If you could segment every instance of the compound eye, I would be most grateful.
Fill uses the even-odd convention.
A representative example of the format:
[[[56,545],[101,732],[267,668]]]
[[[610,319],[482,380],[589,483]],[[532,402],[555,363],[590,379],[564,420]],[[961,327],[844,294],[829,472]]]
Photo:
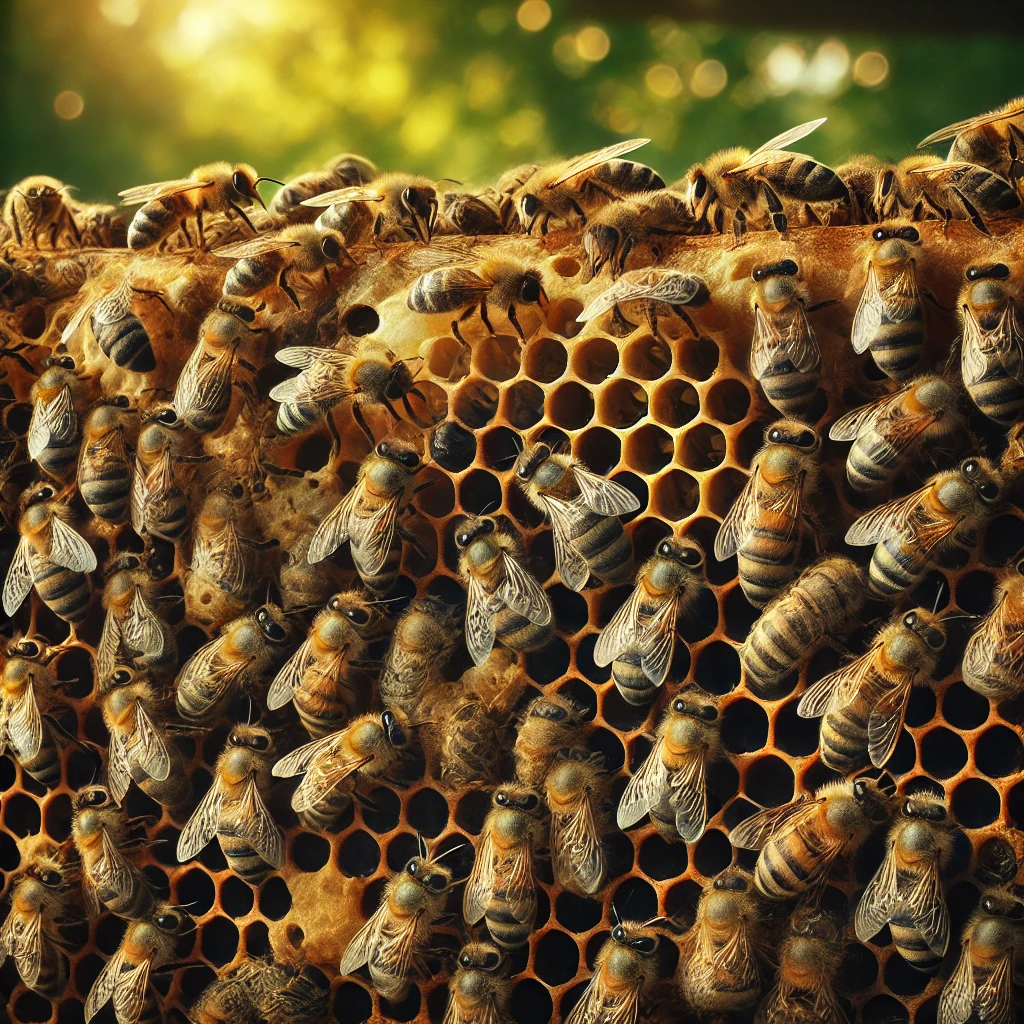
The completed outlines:
[[[699,549],[690,547],[683,547],[679,554],[680,561],[687,566],[694,567],[701,565],[704,561],[704,555]]]
[[[502,791],[500,791],[495,794],[494,799],[495,804],[503,807],[508,805],[509,800],[507,794]]]
[[[169,426],[174,426],[179,422],[176,412],[172,409],[167,409],[162,411],[155,417],[157,422]]]
[[[748,887],[747,881],[740,877],[736,877],[726,880],[725,887],[733,891],[746,891]]]
[[[713,882],[713,887],[720,890],[726,888],[726,880],[721,878],[716,878]]]
[[[489,534],[495,531],[495,522],[487,517],[479,522],[478,533],[483,534]]]
[[[768,273],[767,268],[759,267],[752,270],[752,279],[756,282],[760,282],[768,277]]]
[[[998,280],[1006,280],[1010,275],[1010,269],[1006,264],[998,263],[992,266],[989,271],[989,276]]]
[[[447,880],[444,875],[438,874],[430,874],[425,880],[426,885],[432,890],[436,892],[441,892],[447,887]]]
[[[639,952],[646,954],[653,952],[656,946],[655,940],[648,936],[642,936],[632,941],[631,946]]]
[[[899,233],[899,237],[911,243],[916,243],[920,241],[920,235],[918,229],[911,227],[905,227]]]
[[[865,797],[868,791],[867,783],[863,780],[857,780],[853,786],[853,791],[854,795],[857,799],[861,799]]]
[[[905,816],[914,816],[913,804],[910,800],[906,800],[903,805],[902,812]]]
[[[39,876],[44,885],[51,888],[59,887],[63,881],[63,877],[61,873],[55,870],[49,870],[44,872]]]
[[[461,967],[468,969],[474,966],[474,961],[468,954],[462,953],[459,957],[459,963]]]
[[[679,714],[687,713],[688,709],[685,701],[681,699],[675,699],[672,704],[672,710],[676,713],[681,713]]]
[[[1024,576],[1024,559],[1021,559],[1016,563],[1015,570],[1019,575]]]
[[[250,196],[253,190],[253,188],[247,176],[242,171],[235,171],[232,176],[232,184],[234,189],[241,195]]]
[[[418,876],[419,864],[415,859],[408,862],[405,869],[407,873],[414,877]]]
[[[391,451],[390,445],[386,442],[380,442],[375,449],[377,455],[381,457],[387,457]]]
[[[321,242],[321,250],[326,258],[332,261],[338,260],[341,250],[339,242],[332,236],[325,236]]]
[[[981,268],[975,267],[968,267],[965,273],[966,281],[972,282],[981,278],[982,274]]]
[[[54,362],[63,368],[70,370],[76,370],[76,363],[73,357],[69,355],[62,355]]]
[[[539,800],[537,796],[533,794],[530,794],[523,799],[520,803],[521,808],[524,810],[529,811],[535,810],[539,804]]]
[[[356,607],[348,610],[345,614],[351,621],[357,625],[364,625],[368,623],[371,615],[363,608]]]
[[[39,644],[31,639],[24,638],[13,648],[16,652],[26,657],[32,658],[38,656],[41,652],[41,648]]]
[[[229,738],[228,742],[234,746],[245,746],[245,739],[238,733],[232,733]]]
[[[931,820],[942,821],[946,820],[947,816],[947,811],[945,807],[940,805],[935,805],[930,807],[927,815]]]
[[[997,901],[991,897],[984,897],[981,903],[981,909],[987,914],[993,915],[997,913],[998,909]]]
[[[788,276],[793,276],[799,273],[799,268],[796,262],[790,258],[779,262],[777,269],[778,273]]]
[[[658,546],[657,553],[660,555],[666,557],[671,557],[673,554],[673,549],[671,543],[664,541]]]
[[[693,197],[699,201],[705,196],[708,187],[707,178],[702,172],[698,172],[695,176],[693,183]]]
[[[461,532],[456,535],[456,543],[460,548],[464,548],[469,544],[472,539],[472,535],[467,532]]]
[[[124,395],[118,395],[113,400],[111,404],[118,408],[128,408],[130,404],[129,398]]]
[[[126,669],[118,669],[111,674],[111,681],[116,685],[124,685],[130,682],[132,677],[130,671]]]
[[[525,303],[537,303],[540,298],[541,287],[539,279],[529,274],[522,282],[520,289],[520,299]]]
[[[483,959],[480,966],[485,970],[492,971],[496,969],[500,964],[501,960],[500,956],[490,951]]]
[[[34,497],[37,500],[48,500],[54,497],[56,492],[51,486],[45,486],[38,491]]]
[[[882,179],[880,190],[883,197],[888,195],[892,188],[895,178],[894,171],[890,170],[885,172]]]
[[[420,462],[419,456],[414,452],[407,452],[402,455],[400,460],[405,467],[409,468],[415,468]]]
[[[246,323],[254,323],[256,316],[256,311],[250,307],[242,305],[233,310],[235,316]]]
[[[882,241],[889,237],[887,231],[882,228],[876,228],[872,233],[872,238],[877,241]]]
[[[780,443],[784,437],[783,432],[778,428],[772,428],[767,435],[767,440],[772,443]]]
[[[941,630],[937,629],[929,629],[926,635],[926,641],[929,647],[937,651],[942,649],[945,644],[945,637]]]
[[[719,716],[718,710],[713,706],[708,705],[701,708],[700,716],[704,721],[711,722],[716,721]]]
[[[158,915],[154,921],[160,929],[166,931],[173,931],[177,929],[180,923],[179,915],[171,912]]]
[[[86,794],[85,799],[86,804],[90,806],[102,806],[108,802],[108,795],[104,789],[93,789]]]
[[[914,628],[918,622],[918,617],[917,613],[912,611],[903,617],[903,625],[908,628]]]
[[[979,475],[981,467],[979,462],[975,459],[969,459],[964,461],[961,467],[961,472],[963,476],[969,480],[973,480]]]
[[[250,742],[250,746],[254,749],[263,751],[269,749],[270,744],[270,740],[268,736],[258,734],[253,736]]]
[[[527,194],[522,201],[523,212],[529,217],[532,217],[537,211],[539,207],[539,203],[536,197],[531,194]]]
[[[806,430],[801,432],[794,442],[797,447],[808,449],[813,448],[817,440],[815,435],[812,431]]]
[[[991,502],[996,500],[999,496],[999,488],[994,482],[988,481],[979,485],[977,490],[980,496],[986,501]]]
[[[626,934],[625,929],[620,925],[616,925],[612,932],[612,937],[614,941],[621,943],[626,942]]]
[[[337,611],[340,609],[340,603],[338,595],[332,597],[328,603],[328,607],[330,610]]]

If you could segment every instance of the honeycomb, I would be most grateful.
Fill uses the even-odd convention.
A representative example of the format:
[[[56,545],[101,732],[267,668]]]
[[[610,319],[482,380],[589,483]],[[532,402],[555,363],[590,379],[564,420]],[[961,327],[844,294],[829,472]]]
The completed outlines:
[[[515,1021],[562,1021],[580,996],[616,913],[641,921],[662,914],[680,930],[692,922],[702,885],[733,862],[751,867],[753,855],[732,848],[727,832],[757,806],[777,806],[836,777],[817,757],[818,723],[796,716],[797,696],[843,658],[830,646],[817,653],[776,699],[758,698],[743,685],[737,649],[758,615],[737,585],[735,557],[720,563],[710,554],[719,525],[741,490],[768,423],[777,417],[746,368],[753,326],[751,268],[783,257],[798,259],[809,294],[836,302],[811,316],[824,362],[810,416],[824,434],[838,416],[879,392],[881,376],[868,355],[854,356],[849,341],[871,227],[794,228],[784,240],[770,232],[676,239],[662,246],[661,263],[698,274],[711,298],[692,312],[696,334],[678,317],[661,317],[658,330],[575,319],[608,279],[588,280],[579,233],[469,239],[474,258],[513,254],[538,270],[550,301],[545,315],[523,323],[526,340],[462,325],[466,343],[455,338],[446,319],[411,312],[405,299],[417,273],[409,245],[354,246],[356,263],[296,312],[282,295],[270,296],[254,391],[261,397],[289,374],[271,355],[285,345],[326,343],[336,336],[385,345],[401,358],[420,358],[415,413],[432,426],[428,436],[376,409],[366,413],[378,439],[392,429],[430,455],[407,525],[419,544],[405,543],[394,613],[416,594],[455,598],[461,590],[453,527],[462,514],[505,517],[522,532],[528,565],[547,591],[555,612],[556,637],[542,653],[521,656],[534,692],[567,694],[587,710],[586,746],[603,756],[617,797],[650,748],[653,730],[671,694],[691,682],[720,697],[723,757],[708,771],[712,815],[703,838],[691,846],[667,843],[650,823],[604,835],[610,871],[599,897],[585,898],[557,889],[545,861],[538,866],[538,915],[528,947],[514,954],[510,1012]],[[441,1020],[448,995],[445,969],[417,982],[400,1005],[382,1001],[364,976],[338,977],[337,964],[349,939],[378,904],[385,881],[416,853],[418,834],[445,851],[458,878],[467,876],[490,797],[476,786],[448,792],[422,757],[401,787],[380,783],[326,836],[303,831],[289,805],[290,784],[279,782],[267,801],[286,838],[286,863],[254,889],[233,874],[215,842],[190,863],[178,864],[174,849],[184,823],[132,786],[125,803],[129,815],[153,815],[138,862],[161,896],[188,908],[199,926],[183,959],[198,965],[156,979],[168,1015],[184,1013],[217,972],[253,955],[306,961],[330,978],[332,1013],[338,1022]],[[703,544],[712,602],[684,626],[669,680],[649,707],[627,705],[593,657],[595,641],[630,589],[594,584],[575,594],[555,576],[552,534],[510,478],[522,442],[561,443],[592,470],[624,485],[638,497],[642,510],[623,520],[639,565],[673,531]],[[245,480],[256,454],[293,475],[271,473],[251,515],[257,535],[280,543],[259,556],[286,605],[300,610],[359,582],[344,550],[315,572],[303,566],[303,543],[348,488],[369,445],[344,402],[337,410],[342,446],[335,459],[325,425],[296,438],[276,438],[266,400],[253,412],[236,392],[225,430],[202,436],[201,449],[212,459],[191,468],[190,515],[218,479]],[[889,772],[904,788],[926,778],[940,784],[974,850],[1024,824],[1020,709],[983,700],[962,682],[958,662],[972,620],[960,619],[936,672],[936,687],[916,687]],[[144,409],[172,391],[227,269],[214,255],[91,249],[69,254],[10,249],[10,264],[28,275],[71,259],[90,283],[126,267],[168,301],[135,304],[153,342],[158,368],[143,376],[120,370],[85,336],[71,345],[89,401],[122,392]],[[73,792],[96,777],[95,756],[109,741],[95,698],[94,658],[104,614],[95,596],[87,619],[54,661],[82,741],[63,748],[61,783],[48,792],[7,756],[0,758],[0,867],[5,881],[19,868],[18,838],[42,830],[58,843],[70,837]],[[926,308],[926,366],[942,371],[957,331],[953,310],[967,265],[999,257],[1018,264],[1024,237],[1014,225],[996,225],[992,239],[956,221],[920,223],[919,281],[939,302]],[[864,1024],[932,1021],[950,956],[937,978],[917,973],[897,956],[885,930],[871,945],[849,939],[839,981],[840,995]],[[903,601],[979,616],[989,609],[998,572],[1024,544],[1024,521],[1010,503],[991,523],[969,562],[934,568]],[[67,992],[53,1004],[25,988],[10,958],[0,968],[0,989],[11,1020],[68,1023],[83,1020],[84,1001],[106,958],[117,950],[125,922],[104,913],[77,937]],[[75,309],[77,283],[59,293],[8,296],[1,320],[5,348],[17,347],[38,373]],[[865,565],[871,549],[844,549],[842,532],[871,505],[843,485],[846,446],[825,439],[816,507],[823,550],[844,551]],[[182,663],[245,605],[200,591],[186,613],[169,604]],[[177,738],[197,800],[206,788],[232,722],[253,712],[238,701],[213,727]],[[848,910],[882,859],[882,835],[832,872],[824,902]],[[7,358],[4,423],[13,433],[25,433],[32,376],[19,359]],[[61,645],[69,631],[32,593],[10,627]],[[946,881],[955,943],[980,885],[968,862]],[[78,525],[99,556],[142,547],[128,526],[108,529],[83,516]],[[186,584],[187,546],[154,541],[172,591]],[[1000,456],[1004,434],[976,413],[969,424],[976,451]],[[857,653],[889,606],[872,600],[844,646]],[[441,923],[437,943],[458,949],[458,925]],[[13,557],[16,535],[3,532],[3,566]],[[674,941],[660,975],[672,978]],[[114,1020],[109,1004],[95,1020]],[[900,479],[904,494],[919,481]],[[449,909],[458,917],[458,888]]]

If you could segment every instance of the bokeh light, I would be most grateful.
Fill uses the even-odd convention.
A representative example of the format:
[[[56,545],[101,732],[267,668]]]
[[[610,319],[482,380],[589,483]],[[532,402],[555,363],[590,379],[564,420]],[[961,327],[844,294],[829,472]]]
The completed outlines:
[[[611,44],[609,36],[602,28],[595,26],[588,26],[580,31],[576,37],[576,48],[578,56],[583,60],[592,63],[601,61],[610,54]]]
[[[885,83],[889,75],[889,63],[885,55],[880,52],[872,50],[861,53],[857,58],[853,67],[853,79],[856,84],[868,88],[877,87]]]
[[[702,61],[694,68],[690,83],[690,88],[694,95],[703,99],[709,99],[718,95],[724,89],[728,82],[728,72],[724,65],[716,59],[707,59]]]
[[[517,22],[525,31],[536,32],[541,31],[550,23],[552,16],[550,5],[544,0],[524,0],[517,12]]]
[[[64,120],[74,120],[81,116],[84,110],[84,100],[80,94],[71,90],[62,90],[54,99],[54,110],[58,117]]]
[[[660,63],[651,66],[646,72],[644,78],[646,87],[651,94],[662,99],[671,99],[680,95],[684,88],[682,80],[677,70],[668,64]]]

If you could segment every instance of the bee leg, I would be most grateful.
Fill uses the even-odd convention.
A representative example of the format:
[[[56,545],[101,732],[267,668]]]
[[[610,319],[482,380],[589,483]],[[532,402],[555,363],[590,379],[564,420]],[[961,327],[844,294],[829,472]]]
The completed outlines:
[[[805,307],[806,312],[813,312],[837,303],[841,301],[841,299],[829,299]]]
[[[683,306],[677,305],[672,305],[672,310],[680,319],[684,321],[694,337],[699,337],[699,332],[695,324]]]
[[[253,233],[254,234],[258,234],[257,230],[242,208],[234,204],[229,204],[231,209],[235,211]]]
[[[574,199],[569,199],[570,205],[579,218],[581,225],[585,226],[587,223],[587,216],[583,210]]]
[[[278,280],[278,285],[286,294],[296,307],[298,309],[302,307],[294,291],[287,282],[287,266],[281,270]]]
[[[74,217],[69,210],[65,209],[63,216],[71,233],[77,247],[81,247],[82,238],[80,230]]]
[[[408,543],[425,559],[429,559],[429,554],[419,540],[402,526],[397,524],[396,532],[403,540]]]
[[[491,337],[495,337],[496,335],[488,316],[487,309],[486,296],[481,301],[479,311],[480,318],[488,331]]]
[[[192,239],[187,226],[187,222],[184,217],[179,224],[179,228],[185,238],[186,243],[189,247],[193,247]]]
[[[960,189],[953,187],[952,191],[962,205],[968,216],[968,217],[977,229],[987,236],[991,234],[979,212]]]
[[[733,223],[734,246],[738,246],[742,244],[747,229],[746,224],[746,216],[742,210],[737,209],[734,214]]]
[[[509,306],[507,314],[508,319],[513,326],[521,340],[525,343],[525,336],[517,317],[514,303]]]
[[[369,442],[371,450],[376,446],[376,441],[362,414],[358,403],[353,403],[351,407],[352,416],[356,423],[367,438]],[[329,414],[328,419],[329,423],[334,423],[333,416]],[[394,416],[394,410],[389,407],[390,410]],[[335,423],[335,430],[337,429]]]
[[[613,307],[613,313],[612,322],[616,329],[629,333],[636,329],[637,325],[626,318],[622,312],[618,304]]]
[[[780,235],[785,236],[788,230],[788,219],[785,213],[780,199],[775,191],[767,183],[762,181],[761,186],[771,217],[773,227]]]
[[[203,229],[203,206],[196,207],[195,215],[197,235],[197,246],[200,251],[205,251],[205,239]]]
[[[945,312],[951,312],[954,307],[946,306],[940,302],[934,294],[929,289],[920,289],[920,294],[929,300],[936,308]]]
[[[430,428],[431,423],[420,418],[414,411],[411,406],[409,399],[409,394],[414,394],[422,401],[426,403],[425,397],[418,389],[414,388],[409,392],[402,396],[402,402],[411,420],[419,427],[424,430]]]

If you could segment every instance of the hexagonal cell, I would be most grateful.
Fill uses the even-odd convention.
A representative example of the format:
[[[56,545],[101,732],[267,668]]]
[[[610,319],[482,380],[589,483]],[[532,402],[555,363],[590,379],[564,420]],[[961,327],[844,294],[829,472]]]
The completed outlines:
[[[431,458],[443,469],[449,473],[460,472],[471,464],[476,454],[476,439],[473,433],[460,424],[452,421],[448,421],[437,426],[431,434],[429,447]]]
[[[583,305],[579,300],[571,298],[557,299],[549,304],[546,320],[548,329],[560,336],[566,338],[573,338],[583,329],[583,324],[576,320],[577,315],[583,310]]]
[[[338,853],[338,864],[343,874],[352,877],[367,877],[375,873],[380,863],[381,855],[380,846],[373,836],[362,830],[357,830],[350,833],[343,842]]]
[[[673,450],[673,441],[669,434],[661,428],[653,424],[645,424],[629,433],[625,439],[624,460],[628,467],[636,472],[648,475],[655,474],[668,465],[672,458]]]
[[[491,381],[502,382],[514,377],[519,371],[521,356],[521,343],[517,337],[501,336],[487,336],[479,340],[473,345],[472,366],[480,374]]]
[[[746,417],[751,402],[751,395],[747,388],[741,381],[731,378],[726,378],[714,383],[709,389],[705,397],[704,408],[710,419],[726,424],[735,424]]]
[[[678,461],[686,468],[699,471],[705,471],[713,469],[720,465],[726,454],[726,438],[722,431],[712,424],[704,422],[696,425],[685,432],[679,441],[677,455]]]
[[[499,394],[497,387],[493,383],[477,378],[468,378],[456,391],[452,404],[452,413],[464,424],[471,429],[478,429],[483,427],[493,419],[497,411]]]
[[[424,486],[414,499],[421,512],[430,517],[438,519],[448,516],[453,511],[455,504],[455,486],[450,476],[430,466],[426,466],[420,472],[417,478],[419,486],[430,483],[430,487]]]
[[[504,391],[502,415],[511,427],[521,430],[525,430],[540,421],[544,413],[544,392],[535,382],[527,380],[519,380]]]
[[[719,346],[709,337],[688,337],[679,341],[676,346],[676,355],[678,368],[684,376],[692,380],[701,381],[706,380],[713,375],[718,365],[720,357]]]
[[[928,731],[921,740],[920,747],[921,767],[934,778],[945,779],[954,776],[966,765],[968,757],[967,747],[962,738],[956,733],[944,727],[937,727]]]
[[[612,381],[602,387],[599,392],[597,404],[599,420],[606,426],[623,429],[631,426],[646,415],[648,406],[646,391],[638,384],[632,381],[620,378]]]
[[[595,384],[601,383],[615,371],[619,362],[619,349],[613,340],[602,337],[595,337],[587,340],[574,348],[572,356],[572,370],[575,375],[588,383]]]
[[[527,376],[540,383],[550,383],[562,376],[567,366],[568,354],[564,345],[556,339],[548,337],[542,337],[531,342],[523,355],[523,369]]]
[[[460,380],[467,376],[470,370],[471,348],[451,336],[445,336],[429,342],[425,358],[426,370],[435,377],[450,382]]]
[[[555,424],[567,430],[574,430],[582,428],[594,417],[594,398],[589,389],[574,381],[568,381],[558,386],[550,393],[546,405],[549,419]]]
[[[419,394],[410,393],[408,397],[410,405],[416,418],[429,426],[440,422],[448,416],[448,396],[446,391],[436,383],[428,380],[417,382],[414,391]],[[408,416],[404,406],[400,403],[403,413]]]
[[[668,345],[659,338],[648,335],[627,342],[623,354],[623,368],[629,376],[645,380],[655,380],[665,375],[671,367],[672,354]]]
[[[480,469],[474,469],[459,482],[459,505],[468,515],[482,515],[485,508],[492,512],[500,508],[503,500],[503,496],[501,484],[493,473]]]
[[[653,390],[651,402],[651,412],[655,419],[667,426],[675,428],[683,426],[695,417],[700,412],[700,400],[696,389],[688,381],[677,378],[662,383]]]
[[[488,468],[501,473],[508,472],[514,464],[519,453],[522,449],[522,441],[518,434],[506,427],[495,427],[484,432],[480,437],[480,460]]]
[[[689,516],[697,509],[700,496],[700,489],[697,480],[682,470],[673,469],[659,476],[652,485],[653,511],[671,521],[678,521]]]
[[[581,264],[575,259],[569,256],[563,255],[551,259],[550,264],[551,268],[560,276],[566,278],[571,278],[576,276],[581,270]]]
[[[573,454],[578,458],[592,471],[599,474],[607,474],[619,463],[621,454],[621,442],[616,434],[602,427],[593,427],[576,436],[573,441]]]
[[[339,317],[339,324],[345,332],[355,337],[362,337],[373,333],[380,327],[380,317],[376,310],[371,306],[364,304],[354,304]]]

